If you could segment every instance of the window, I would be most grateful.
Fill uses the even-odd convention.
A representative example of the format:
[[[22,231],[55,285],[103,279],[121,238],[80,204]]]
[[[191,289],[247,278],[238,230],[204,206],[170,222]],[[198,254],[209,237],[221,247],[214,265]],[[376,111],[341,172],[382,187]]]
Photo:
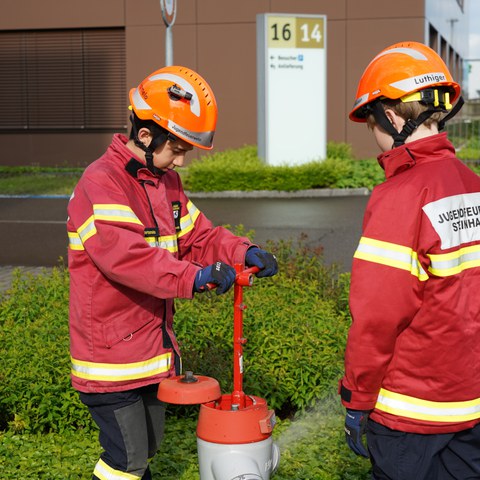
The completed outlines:
[[[0,130],[113,130],[124,129],[127,116],[125,73],[125,37],[123,29],[87,29],[16,32],[0,32],[0,94],[2,98],[2,114],[0,118]]]

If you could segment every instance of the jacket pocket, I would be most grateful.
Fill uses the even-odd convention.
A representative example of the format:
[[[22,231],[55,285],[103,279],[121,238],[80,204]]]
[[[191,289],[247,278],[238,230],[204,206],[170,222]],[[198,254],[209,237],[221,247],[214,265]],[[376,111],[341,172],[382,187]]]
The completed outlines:
[[[107,322],[102,325],[104,342],[107,348],[110,348],[114,345],[122,341],[128,341],[132,340],[133,336],[147,325],[151,323],[154,319],[154,317],[142,318],[131,318],[113,319]]]

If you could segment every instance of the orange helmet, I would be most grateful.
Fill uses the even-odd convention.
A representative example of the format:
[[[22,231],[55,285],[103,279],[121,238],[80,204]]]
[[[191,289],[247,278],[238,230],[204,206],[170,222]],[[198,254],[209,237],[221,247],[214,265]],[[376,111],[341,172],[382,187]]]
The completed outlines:
[[[201,76],[192,70],[181,66],[169,66],[157,70],[143,80],[137,88],[131,89],[129,95],[131,107],[139,119],[153,121],[174,135],[190,144],[203,149],[212,149],[217,118],[217,107],[215,98],[209,85]]]
[[[454,81],[445,63],[436,52],[422,43],[414,42],[401,42],[388,47],[379,53],[370,63],[365,70],[360,80],[353,108],[349,115],[350,120],[357,122],[365,122],[368,115],[368,106],[377,99],[387,98],[392,99],[400,99],[404,101],[426,101],[436,107],[441,106],[444,110],[451,110],[452,106],[450,102],[454,102],[460,95],[461,89],[458,83]],[[424,98],[423,94],[415,94],[425,89],[433,89],[427,93],[434,98]]]

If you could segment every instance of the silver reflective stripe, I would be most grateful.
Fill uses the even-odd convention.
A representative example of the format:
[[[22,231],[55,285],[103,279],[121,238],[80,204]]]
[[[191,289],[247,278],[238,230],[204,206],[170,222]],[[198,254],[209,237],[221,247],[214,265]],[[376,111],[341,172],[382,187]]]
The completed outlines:
[[[178,232],[177,237],[181,237],[193,229],[195,224],[196,220],[200,214],[200,211],[190,200],[187,205],[188,214],[181,218],[180,223],[180,232]]]
[[[429,277],[419,262],[417,254],[411,248],[396,244],[380,241],[365,237],[362,237],[355,253],[354,258],[381,264],[407,271],[421,280],[425,280]]]
[[[195,132],[184,128],[172,121],[168,119],[168,128],[177,135],[189,143],[193,142],[207,147],[211,147],[213,143],[214,131],[202,132]]]
[[[178,249],[177,239],[178,238],[169,236],[170,237],[160,237],[159,240],[159,247],[163,249],[165,249],[171,252],[175,252],[179,250]]]
[[[422,53],[415,49],[410,48],[406,47],[397,47],[399,48],[394,48],[386,50],[377,55],[372,61],[373,63],[377,59],[383,56],[393,54],[398,54],[398,53],[407,55],[417,60],[428,61],[427,57]]]
[[[136,88],[134,92],[132,97],[133,103],[136,109],[143,110],[151,110],[151,108],[144,100],[140,94],[138,88]]]
[[[75,250],[84,250],[83,244],[77,232],[68,232],[69,246],[70,249]]]
[[[462,248],[455,252],[451,252],[447,254],[429,255],[431,262],[429,269],[430,272],[438,276],[444,277],[454,275],[471,268],[480,267],[480,245],[474,245],[474,246]]]
[[[423,420],[442,422],[460,422],[480,418],[480,398],[467,401],[455,402],[438,402],[430,401],[392,392],[385,389],[381,389],[377,400],[376,409],[395,415]]]
[[[407,93],[419,88],[419,84],[423,87],[427,87],[428,85],[435,84],[446,81],[446,77],[444,73],[440,72],[432,72],[430,73],[404,79],[390,84],[393,87]]]
[[[165,80],[170,81],[178,85],[183,88],[187,92],[192,94],[192,98],[189,102],[191,111],[195,116],[199,117],[201,113],[200,110],[200,105],[199,98],[193,85],[192,85],[184,78],[174,74],[166,73],[162,73],[160,74],[153,75],[148,79],[151,81],[161,80]]]
[[[94,217],[92,216],[79,228],[78,233],[83,243],[97,232],[94,221]]]
[[[100,204],[93,206],[95,220],[127,221],[127,222],[132,219],[133,223],[142,224],[138,218],[133,211],[129,207],[122,205],[104,205]]]
[[[138,480],[142,478],[139,476],[113,469],[101,459],[97,462],[93,474],[101,480]]]
[[[169,370],[171,363],[171,353],[166,353],[145,361],[125,364],[114,364],[87,362],[71,358],[72,368],[72,374],[80,378],[98,381],[106,381],[111,382],[150,377]]]

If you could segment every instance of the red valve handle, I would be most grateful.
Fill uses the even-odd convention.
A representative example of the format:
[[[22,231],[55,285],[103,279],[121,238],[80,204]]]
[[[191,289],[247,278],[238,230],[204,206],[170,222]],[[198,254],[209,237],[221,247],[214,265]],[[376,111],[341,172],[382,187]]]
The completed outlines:
[[[237,271],[235,282],[236,285],[247,286],[252,286],[253,282],[253,276],[260,271],[259,267],[254,266],[246,269],[242,271]],[[210,290],[217,288],[217,284],[211,282],[206,284],[206,287]]]

